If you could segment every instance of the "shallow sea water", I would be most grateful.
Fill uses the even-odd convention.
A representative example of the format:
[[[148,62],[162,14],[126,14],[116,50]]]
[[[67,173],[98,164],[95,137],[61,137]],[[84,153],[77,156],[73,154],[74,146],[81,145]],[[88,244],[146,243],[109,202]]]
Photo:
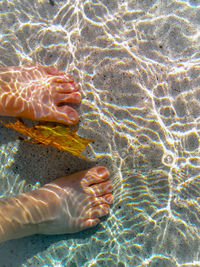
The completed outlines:
[[[41,0],[0,0],[0,66],[9,66],[34,63],[57,66],[62,70],[74,75],[75,79],[79,82],[83,100],[79,108],[80,118],[79,134],[97,141],[89,146],[83,154],[88,157],[88,161],[74,157],[62,151],[47,147],[29,144],[18,140],[18,134],[10,129],[0,126],[0,198],[35,188],[60,176],[101,164],[106,166],[110,169],[114,186],[114,202],[109,217],[103,219],[97,227],[73,235],[51,236],[33,236],[0,244],[0,266],[42,266],[82,266],[157,266],[161,267],[178,266],[200,266],[200,152],[200,45],[200,0],[181,1],[163,0],[87,0],[55,1]]]

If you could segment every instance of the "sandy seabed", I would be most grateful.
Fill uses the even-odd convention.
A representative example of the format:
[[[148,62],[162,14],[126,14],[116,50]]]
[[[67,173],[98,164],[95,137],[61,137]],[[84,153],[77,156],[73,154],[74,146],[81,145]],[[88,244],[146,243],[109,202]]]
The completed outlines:
[[[101,0],[42,1],[30,0],[1,0],[0,5],[0,66],[9,66],[34,63],[57,66],[62,70],[73,75],[79,83],[83,99],[78,111],[81,115],[79,132],[82,136],[96,140],[94,144],[89,145],[84,154],[89,160],[80,159],[53,148],[29,144],[18,140],[18,134],[10,129],[0,126],[0,181],[1,185],[0,190],[1,198],[34,188],[55,178],[99,164],[105,165],[111,170],[114,187],[114,203],[110,216],[101,222],[97,227],[74,235],[56,236],[35,236],[7,242],[0,245],[0,266],[84,266],[162,266],[200,266],[200,175],[199,133],[200,125],[200,52],[199,48],[200,28],[200,0],[185,1],[155,0]]]

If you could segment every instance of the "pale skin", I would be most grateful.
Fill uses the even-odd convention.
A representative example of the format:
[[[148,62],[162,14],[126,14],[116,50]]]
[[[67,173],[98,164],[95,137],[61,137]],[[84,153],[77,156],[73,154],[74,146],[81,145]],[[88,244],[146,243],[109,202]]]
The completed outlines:
[[[113,202],[113,197],[112,193],[113,189],[112,184],[109,180],[109,171],[104,166],[99,166],[67,176],[59,178],[51,182],[36,190],[0,201],[0,242],[35,234],[61,234],[74,233],[94,226],[98,224],[101,217],[109,213],[110,206]],[[14,116],[27,118],[36,120],[60,122],[69,125],[74,124],[78,122],[78,114],[72,107],[60,104],[65,103],[80,103],[81,99],[81,95],[78,91],[78,86],[74,81],[72,77],[61,72],[56,67],[47,67],[36,65],[31,66],[9,67],[0,69],[0,115],[5,116]]]

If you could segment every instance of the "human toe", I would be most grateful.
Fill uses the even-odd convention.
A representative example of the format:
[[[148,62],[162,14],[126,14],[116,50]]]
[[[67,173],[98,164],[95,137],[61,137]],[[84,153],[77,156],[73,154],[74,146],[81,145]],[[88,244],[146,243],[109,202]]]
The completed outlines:
[[[60,77],[52,79],[51,84],[51,86],[55,87],[56,92],[63,93],[69,93],[78,91],[78,85],[77,83],[73,81],[69,81],[66,77],[66,80],[64,75],[63,77]]]
[[[53,66],[42,66],[42,67],[45,71],[47,74],[52,75],[61,75],[62,73],[57,67]]]
[[[98,206],[99,205],[106,204],[110,205],[113,204],[113,195],[110,193],[104,195],[103,196],[97,197],[92,196],[86,200],[88,201],[86,202],[85,203],[85,209],[87,209]],[[89,205],[88,203],[89,200]],[[85,213],[85,210],[84,211]]]
[[[111,205],[112,203],[113,205],[113,195],[111,194],[107,194],[102,197],[107,203]]]
[[[111,181],[108,180],[108,181],[103,182],[96,184],[89,186],[91,187],[86,188],[86,192],[89,194],[97,196],[102,196],[106,194],[111,193],[113,191],[113,187]]]
[[[110,206],[107,204],[101,204],[99,205],[94,207],[88,210],[87,214],[86,212],[86,217],[93,219],[95,218],[99,218],[105,216],[109,213],[110,209]]]
[[[74,92],[70,94],[61,94],[63,93],[58,94],[55,96],[55,100],[54,100],[56,105],[59,105],[61,103],[68,103],[79,104],[81,101],[81,94],[78,92]]]
[[[72,125],[77,123],[79,119],[79,117],[77,111],[73,109],[73,108],[66,105],[62,106],[57,107],[57,112],[55,112],[55,121],[63,123],[68,125]]]
[[[102,166],[98,166],[90,169],[86,172],[85,176],[82,180],[82,184],[85,188],[90,186],[91,185],[99,183],[103,181],[108,180],[110,174],[107,168]]]
[[[82,230],[96,226],[100,221],[98,218],[90,219],[91,218],[84,220],[83,221],[80,225],[80,226]]]

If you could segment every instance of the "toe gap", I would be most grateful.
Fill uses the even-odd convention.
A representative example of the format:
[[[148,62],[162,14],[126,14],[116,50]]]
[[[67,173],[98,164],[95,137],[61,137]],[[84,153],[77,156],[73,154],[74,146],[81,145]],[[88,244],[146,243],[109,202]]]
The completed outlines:
[[[58,107],[69,106],[75,109],[76,109],[81,105],[79,104],[69,103],[65,102],[61,102],[57,104]]]

